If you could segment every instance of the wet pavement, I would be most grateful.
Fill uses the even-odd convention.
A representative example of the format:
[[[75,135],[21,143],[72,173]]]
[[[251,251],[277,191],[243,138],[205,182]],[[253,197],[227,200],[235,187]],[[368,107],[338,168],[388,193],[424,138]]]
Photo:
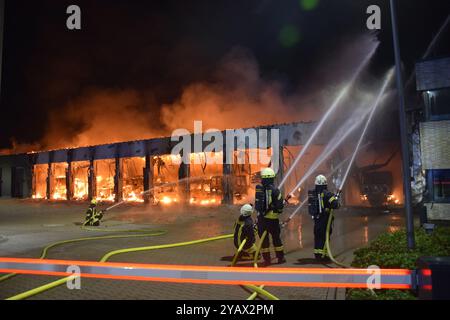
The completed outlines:
[[[167,234],[153,237],[118,239],[104,239],[65,244],[51,249],[48,255],[49,259],[98,260],[106,253],[116,249],[174,243],[207,238],[231,233],[239,211],[238,206],[224,206],[217,208],[146,207],[142,205],[125,204],[117,207],[107,213],[104,225],[97,231],[82,230],[78,224],[83,220],[87,205],[78,203],[52,203],[21,200],[1,199],[0,204],[0,257],[39,257],[43,247],[53,242],[75,238],[105,235],[125,234],[121,232],[106,232],[101,229],[160,229],[167,230]],[[46,291],[29,299],[196,299],[225,299],[242,300],[247,298],[250,294],[238,286],[182,284],[82,278],[80,290],[69,290],[65,285]],[[366,244],[385,231],[394,231],[401,227],[404,222],[401,213],[363,208],[344,208],[337,211],[331,243],[334,256],[341,262],[351,263],[353,250]],[[110,261],[121,262],[225,266],[230,264],[229,257],[233,255],[235,250],[231,239],[227,239],[193,246],[122,254],[114,257]],[[334,267],[315,264],[313,260],[313,222],[305,211],[293,220],[282,232],[287,254],[287,263],[282,267]],[[345,295],[344,289],[304,288],[283,288],[269,287],[268,291],[282,299],[343,299]],[[19,275],[0,283],[0,298],[3,299],[58,279],[50,276]],[[294,208],[286,208],[285,218],[292,212]]]

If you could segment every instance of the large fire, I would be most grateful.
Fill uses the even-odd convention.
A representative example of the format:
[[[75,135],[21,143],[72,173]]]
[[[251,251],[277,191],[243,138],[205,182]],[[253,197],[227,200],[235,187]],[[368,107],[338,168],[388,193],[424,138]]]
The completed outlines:
[[[94,160],[94,169],[95,185],[92,196],[99,201],[106,202],[113,202],[118,199],[130,203],[142,203],[148,197],[150,203],[165,206],[181,204],[188,204],[196,206],[217,206],[221,204],[224,197],[224,179],[229,179],[233,192],[232,196],[234,204],[251,203],[254,199],[255,185],[260,182],[258,174],[266,164],[248,164],[248,154],[253,150],[247,150],[245,156],[246,160],[244,164],[232,164],[232,175],[224,178],[222,161],[223,153],[204,153],[190,154],[189,179],[179,179],[180,157],[172,155],[155,156],[151,158],[152,177],[151,190],[144,190],[144,180],[145,158],[140,157],[120,159],[120,177],[116,178],[116,160]],[[34,165],[33,186],[32,198],[36,199],[67,200],[67,186],[71,185],[72,200],[79,201],[87,201],[89,189],[88,185],[89,161],[71,162],[71,183],[68,183],[66,178],[69,167],[67,163],[42,164]],[[309,164],[313,162],[323,150],[323,146],[312,146],[300,165],[298,165],[285,184],[285,193],[291,191],[298,181],[308,170]],[[360,193],[358,181],[352,176],[344,193],[346,205],[368,205],[368,196]],[[302,202],[306,199],[308,190],[314,187],[314,174],[304,185],[296,191],[294,197],[290,200],[290,204],[297,204]],[[392,192],[388,196],[387,202],[396,205],[401,205],[402,194],[399,186],[397,174],[394,172],[394,182]],[[300,151],[301,147],[285,147],[283,154],[284,171],[291,166],[295,155]],[[329,163],[324,163],[315,173],[330,172]],[[121,193],[117,198],[115,190],[115,178],[120,179]],[[50,193],[48,198],[47,185],[47,176],[50,171]],[[334,180],[330,178],[330,189],[335,190]],[[270,149],[267,155],[271,155]],[[368,161],[373,158],[368,157]]]
[[[106,202],[112,202],[116,200],[115,185],[115,179],[121,179],[121,194],[119,198],[125,202],[136,203],[142,203],[147,194],[152,203],[166,206],[182,203],[199,206],[216,206],[222,204],[223,192],[223,153],[207,153],[190,154],[189,179],[179,179],[180,157],[172,155],[155,156],[151,159],[153,186],[150,190],[144,190],[144,180],[145,158],[140,157],[120,159],[120,177],[116,178],[116,160],[94,160],[94,167],[95,187],[93,191],[93,197],[99,201]],[[71,162],[70,171],[71,180],[69,184],[66,177],[69,169],[68,163],[54,163],[49,166],[44,164],[34,165],[33,186],[33,199],[47,199],[47,185],[50,185],[50,200],[67,200],[67,186],[71,185],[72,200],[85,202],[88,198],[89,186],[89,162],[85,161]],[[258,182],[257,173],[265,166],[246,163],[232,165],[232,175],[230,179],[232,184],[234,203],[252,202],[254,195],[254,186]],[[46,180],[50,172],[50,181]],[[270,157],[270,149],[267,153]]]

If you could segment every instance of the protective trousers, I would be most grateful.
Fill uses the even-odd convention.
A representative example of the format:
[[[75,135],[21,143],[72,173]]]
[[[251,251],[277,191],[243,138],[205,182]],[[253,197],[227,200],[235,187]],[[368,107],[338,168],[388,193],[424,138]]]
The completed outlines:
[[[281,238],[281,230],[280,226],[279,219],[269,219],[262,217],[258,217],[258,231],[260,238],[261,238],[266,230],[267,234],[262,243],[261,252],[265,261],[269,262],[271,261],[270,246],[270,238],[271,236],[275,250],[276,256],[279,260],[284,258],[284,249],[283,244]]]
[[[329,219],[332,214],[327,208],[326,210],[317,216],[314,220],[314,253],[316,257],[327,257],[328,255],[326,247],[326,232]],[[331,236],[332,230],[332,221],[331,222],[329,236]],[[332,220],[335,218],[331,217]]]

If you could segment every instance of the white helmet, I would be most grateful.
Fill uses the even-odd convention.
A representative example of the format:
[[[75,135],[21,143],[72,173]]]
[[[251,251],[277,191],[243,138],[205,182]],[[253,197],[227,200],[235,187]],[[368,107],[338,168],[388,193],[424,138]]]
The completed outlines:
[[[245,217],[251,216],[254,210],[253,209],[252,205],[248,204],[246,204],[242,206],[240,210],[241,215]]]
[[[327,179],[324,175],[320,175],[316,177],[315,181],[315,185],[320,186],[326,186],[327,184]]]

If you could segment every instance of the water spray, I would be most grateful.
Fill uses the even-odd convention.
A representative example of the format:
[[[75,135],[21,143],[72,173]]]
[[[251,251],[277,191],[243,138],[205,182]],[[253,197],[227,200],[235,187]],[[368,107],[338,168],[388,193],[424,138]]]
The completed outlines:
[[[337,193],[339,197],[342,192],[343,187],[348,177],[351,168],[358,152],[361,148],[361,145],[370,123],[377,108],[380,103],[389,84],[392,78],[394,69],[390,69],[382,86],[378,94],[374,104],[370,109],[370,113],[358,142],[353,153],[343,179]],[[298,189],[322,162],[335,150],[333,150],[323,153],[308,171],[305,175],[300,181],[291,193],[290,196],[291,198],[294,191]],[[294,217],[304,206],[307,203],[308,199],[305,199],[295,210],[287,220],[282,224],[285,225],[291,221]],[[346,135],[339,140],[339,144],[342,143],[351,131],[349,130]],[[346,159],[337,167],[333,171],[329,176],[333,174],[347,159]],[[337,148],[337,145],[332,145],[332,148]]]
[[[322,128],[324,124],[340,104],[343,99],[347,94],[360,74],[368,63],[374,54],[379,44],[377,43],[361,63],[356,70],[349,82],[341,91],[320,121],[315,129],[300,152],[295,159],[288,171],[287,171],[279,186],[281,189],[291,174],[310,146]]]
[[[190,177],[181,179],[175,182],[168,182],[158,186],[154,187],[151,188],[140,193],[140,195],[144,195],[156,189],[170,186],[177,185],[181,182],[186,181],[192,181],[201,180],[205,178],[205,176],[201,176],[197,177]],[[110,210],[126,202],[128,202],[124,200],[121,201],[103,210],[105,212]]]
[[[292,197],[294,194],[315,171],[323,162],[331,156],[335,151],[348,137],[354,130],[356,130],[368,113],[369,113],[370,109],[365,111],[365,112],[359,119],[355,120],[349,120],[341,127],[347,131],[341,136],[336,134],[333,138],[325,148],[325,151],[323,151],[305,174],[291,191],[289,194],[289,197]]]
[[[292,220],[305,205],[307,203],[308,199],[307,197],[302,203],[300,203],[294,211],[289,217],[282,225],[284,226]],[[331,177],[334,173],[338,171],[344,164],[350,160],[350,156],[337,165],[329,175],[327,175],[327,178]],[[361,149],[369,145],[369,144],[364,145]]]
[[[364,128],[355,149],[346,171],[344,177],[338,190],[338,196],[342,191],[343,187],[347,179],[349,174],[357,155],[366,133],[370,123],[377,108],[381,101],[394,73],[394,69],[393,68],[389,70],[383,85],[378,95],[374,105],[370,114],[367,120]]]

